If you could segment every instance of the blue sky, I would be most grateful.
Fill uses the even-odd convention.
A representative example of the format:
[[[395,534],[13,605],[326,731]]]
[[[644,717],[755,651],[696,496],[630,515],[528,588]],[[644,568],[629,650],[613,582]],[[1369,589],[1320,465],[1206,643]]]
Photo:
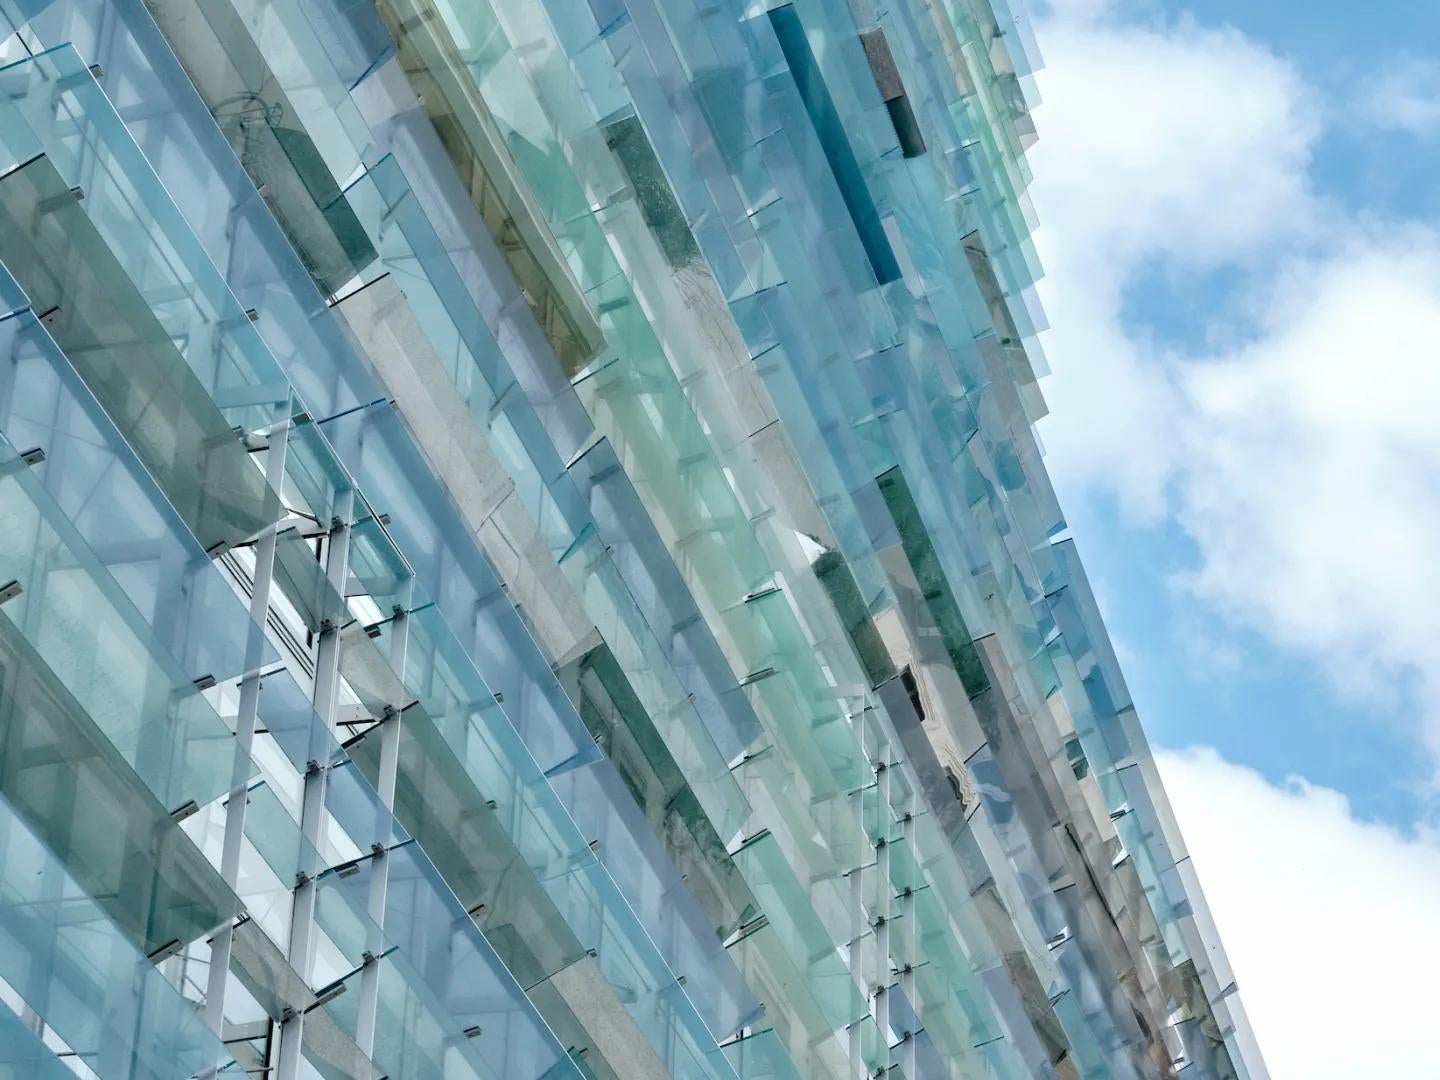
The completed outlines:
[[[1404,76],[1407,65],[1430,66],[1429,75],[1417,78],[1419,92],[1430,99],[1432,111],[1440,95],[1435,65],[1440,57],[1440,6],[1427,0],[1373,0],[1364,4],[1334,0],[1206,0],[1205,4],[1189,6],[1207,23],[1231,25],[1294,64],[1305,80],[1329,97],[1332,112],[1343,112],[1345,101],[1363,100],[1385,76]],[[1440,151],[1433,139],[1437,117],[1430,113],[1428,148],[1417,144],[1416,131],[1403,128],[1386,130],[1371,123],[1337,123],[1326,130],[1318,143],[1315,165],[1317,183],[1353,208],[1440,220],[1440,185],[1434,182],[1434,166]],[[1163,17],[1185,14],[1187,4],[1146,2],[1133,10]]]
[[[1424,971],[1440,962],[1433,929],[1440,917],[1440,564],[1431,553],[1440,531],[1440,156],[1440,5],[1426,0],[1363,4],[1293,0],[1057,0],[1035,12],[1042,56],[1032,196],[1041,226],[1035,240],[1048,275],[1038,288],[1052,327],[1040,337],[1053,372],[1044,387],[1053,412],[1039,427],[1056,483],[1111,629],[1274,1076],[1435,1077],[1440,1041],[1417,1002],[1429,999]],[[1297,987],[1349,983],[1358,988],[1332,1038],[1316,1039],[1316,1004]]]

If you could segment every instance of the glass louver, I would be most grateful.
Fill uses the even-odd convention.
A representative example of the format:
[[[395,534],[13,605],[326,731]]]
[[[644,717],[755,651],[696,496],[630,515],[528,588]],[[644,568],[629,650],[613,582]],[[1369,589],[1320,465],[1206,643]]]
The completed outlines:
[[[0,0],[0,512],[0,1073],[7,1075],[543,1078],[1030,1077],[1265,1076],[1265,1070],[1111,648],[1044,471],[1031,426],[1043,412],[1027,216],[1028,77],[1039,57],[1015,0],[906,0],[885,10],[810,0],[768,6],[737,0]]]

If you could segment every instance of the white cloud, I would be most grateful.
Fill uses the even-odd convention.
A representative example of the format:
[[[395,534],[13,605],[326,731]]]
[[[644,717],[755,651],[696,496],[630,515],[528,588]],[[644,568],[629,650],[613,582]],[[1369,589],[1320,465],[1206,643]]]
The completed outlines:
[[[1222,760],[1212,749],[1158,753],[1157,761],[1235,973],[1240,992],[1270,1070],[1277,1080],[1351,1080],[1358,1077],[1417,1080],[1436,1076],[1437,1041],[1433,1016],[1433,979],[1440,962],[1440,846],[1355,819],[1343,795],[1296,779],[1274,787],[1253,771]]]
[[[1237,32],[1201,28],[1192,21],[1126,23],[1107,0],[1062,0],[1036,30],[1045,61],[1032,194],[1041,225],[1035,240],[1048,275],[1039,288],[1051,328],[1041,337],[1053,374],[1044,386],[1052,411],[1040,429],[1062,498],[1113,497],[1131,519],[1179,527],[1193,544],[1194,566],[1174,579],[1182,613],[1217,615],[1310,658],[1336,689],[1379,696],[1428,740],[1432,764],[1440,760],[1440,566],[1431,550],[1440,522],[1440,235],[1424,222],[1379,222],[1344,210],[1319,194],[1310,156],[1325,127],[1354,117],[1324,114],[1322,99],[1293,67]],[[1294,779],[1279,787],[1205,749],[1157,756],[1271,1073],[1281,1080],[1368,1077],[1402,1080],[1440,1075],[1430,981],[1440,962],[1440,841],[1356,820],[1342,794]],[[1152,275],[1163,275],[1171,298],[1218,272],[1234,287],[1202,293],[1185,324],[1205,327],[1193,340],[1160,340],[1125,318],[1127,298]],[[1440,131],[1440,71],[1412,69],[1379,81],[1363,107],[1383,111],[1391,130]],[[1304,716],[1275,717],[1305,739]]]
[[[1329,255],[1290,266],[1259,340],[1225,356],[1185,366],[1179,376],[1187,411],[1176,503],[1178,518],[1200,547],[1202,563],[1186,584],[1226,613],[1266,629],[1275,640],[1333,661],[1332,675],[1343,689],[1367,693],[1409,670],[1433,681],[1440,670],[1440,609],[1429,599],[1440,594],[1440,564],[1431,553],[1440,523],[1440,237],[1416,228],[1396,236],[1368,236]],[[1430,711],[1433,735],[1440,710]]]
[[[1087,263],[1131,264],[1150,254],[1200,262],[1239,257],[1309,222],[1313,199],[1305,174],[1312,145],[1320,130],[1316,96],[1290,66],[1234,30],[1203,28],[1189,19],[1162,29],[1069,19],[1042,25],[1047,66],[1040,76],[1046,104],[1039,116],[1041,139],[1031,153],[1046,215],[1064,218],[1063,255]]]
[[[1055,417],[1044,429],[1053,468],[1063,476],[1116,487],[1149,512],[1157,512],[1172,465],[1167,449],[1182,406],[1166,363],[1156,363],[1150,343],[1133,339],[1118,319],[1126,288],[1160,261],[1186,268],[1245,258],[1280,237],[1303,235],[1317,211],[1304,174],[1317,125],[1310,95],[1293,70],[1235,33],[1202,30],[1189,23],[1165,31],[1098,23],[1087,13],[1041,24],[1041,43],[1048,61],[1040,82],[1046,102],[1038,115],[1042,138],[1032,150],[1034,201],[1042,223],[1035,240],[1047,275],[1039,287],[1053,331],[1043,340],[1054,373],[1044,387]]]
[[[1369,85],[1363,88],[1359,101],[1361,120],[1373,128],[1424,137],[1440,132],[1440,63],[1402,56],[1390,67],[1374,76]]]
[[[1348,214],[1318,194],[1309,158],[1324,125],[1319,96],[1290,65],[1237,31],[1202,28],[1192,20],[1142,25],[1121,22],[1102,4],[1065,5],[1038,29],[1045,57],[1033,197],[1042,224],[1035,239],[1048,276],[1039,289],[1052,329],[1041,338],[1054,375],[1044,385],[1053,412],[1040,428],[1062,495],[1111,494],[1134,516],[1173,518],[1196,544],[1196,566],[1175,582],[1223,614],[1315,659],[1346,692],[1393,694],[1394,685],[1419,685],[1419,709],[1433,749],[1440,745],[1440,568],[1425,543],[1440,531],[1440,239],[1425,224],[1372,222]],[[1240,284],[1221,310],[1205,311],[1209,340],[1162,344],[1123,319],[1126,294],[1154,274],[1183,284],[1218,270]]]

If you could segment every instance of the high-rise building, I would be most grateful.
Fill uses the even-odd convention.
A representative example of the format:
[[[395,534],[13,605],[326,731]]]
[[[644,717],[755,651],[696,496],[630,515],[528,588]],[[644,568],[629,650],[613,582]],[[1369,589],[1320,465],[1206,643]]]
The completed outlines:
[[[1035,442],[1040,396],[1025,158],[1033,42],[1011,0],[0,0],[0,1073],[16,1077],[468,1080],[725,1078],[1264,1077],[1264,1067]]]

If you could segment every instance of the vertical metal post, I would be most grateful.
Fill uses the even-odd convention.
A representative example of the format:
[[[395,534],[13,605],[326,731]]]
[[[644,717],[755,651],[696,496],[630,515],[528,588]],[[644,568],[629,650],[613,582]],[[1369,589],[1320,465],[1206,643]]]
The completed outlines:
[[[869,1004],[871,983],[863,967],[863,950],[861,942],[868,929],[864,908],[863,880],[866,867],[862,865],[854,868],[850,874],[850,938],[848,964],[852,981],[862,990]],[[848,1032],[848,1061],[855,1075],[863,1079],[866,1075],[862,1055],[862,1021],[851,1023]],[[865,746],[864,729],[867,717],[863,704],[861,708],[851,713],[851,727],[857,743],[863,750]],[[855,801],[854,826],[864,836],[864,807],[865,787],[853,793]]]
[[[251,624],[246,649],[246,670],[239,685],[239,700],[236,725],[237,759],[250,757],[257,723],[260,677],[258,669],[263,651],[276,546],[276,531],[272,523],[256,543],[250,609]],[[227,923],[212,938],[204,1019],[209,1027],[223,1039],[224,1008],[233,938],[233,923]],[[233,889],[238,881],[247,799],[248,776],[235,775],[225,808],[225,822],[220,872],[227,886]],[[265,481],[276,491],[282,488],[288,444],[289,426],[288,421],[270,433],[265,462]],[[206,1075],[213,1076],[213,1068]]]
[[[862,949],[860,943],[866,931],[865,917],[863,903],[863,875],[866,869],[861,865],[850,873],[850,907],[851,911],[849,961],[851,977],[869,996],[869,981],[862,967]],[[861,1062],[862,1040],[861,1025],[858,1021],[850,1026],[848,1042],[848,1057],[852,1064]],[[857,809],[857,825],[863,832],[863,789],[855,794]],[[857,1071],[859,1075],[864,1076],[863,1062]]]
[[[913,963],[918,961],[918,929],[915,913],[915,899],[913,893],[908,890],[901,895],[900,905],[901,932],[906,942],[905,956],[912,966],[901,966],[900,984],[913,1011],[916,1002],[915,985],[916,977]],[[915,828],[914,817],[918,810],[918,784],[912,783],[904,814],[901,819],[901,830],[904,841],[913,853],[912,836]],[[916,1077],[916,1033],[912,1033],[912,1037],[905,1041],[902,1052],[902,1069],[906,1077]]]
[[[328,729],[334,730],[339,676],[340,628],[328,622],[321,627],[317,648],[313,701],[316,714]],[[288,956],[291,965],[307,982],[310,978],[313,948],[316,881],[303,873],[295,886]],[[325,575],[339,596],[345,596],[354,491],[348,489],[337,496],[336,511],[328,537]],[[302,800],[301,829],[305,840],[316,850],[324,850],[325,795],[328,763],[312,760],[305,773]],[[304,1013],[290,1013],[280,1024],[276,1080],[300,1080]]]
[[[878,963],[875,998],[874,1014],[880,1038],[888,1041],[889,996],[887,987],[890,961],[890,850],[883,834],[876,843],[876,871],[878,879],[876,925]],[[891,766],[884,760],[877,767],[878,820],[883,824],[886,820],[889,808]]]
[[[393,810],[398,767],[399,726],[402,721],[401,709],[405,702],[392,702],[381,722],[381,749],[377,787],[379,799],[387,811]],[[378,1002],[379,964],[371,961],[362,972],[356,1038],[357,1045],[368,1056],[372,1054]],[[371,871],[368,912],[375,925],[383,928],[388,886],[388,850],[380,848],[375,851]],[[404,604],[396,607],[391,625],[391,666],[403,682],[409,638],[408,585]]]

